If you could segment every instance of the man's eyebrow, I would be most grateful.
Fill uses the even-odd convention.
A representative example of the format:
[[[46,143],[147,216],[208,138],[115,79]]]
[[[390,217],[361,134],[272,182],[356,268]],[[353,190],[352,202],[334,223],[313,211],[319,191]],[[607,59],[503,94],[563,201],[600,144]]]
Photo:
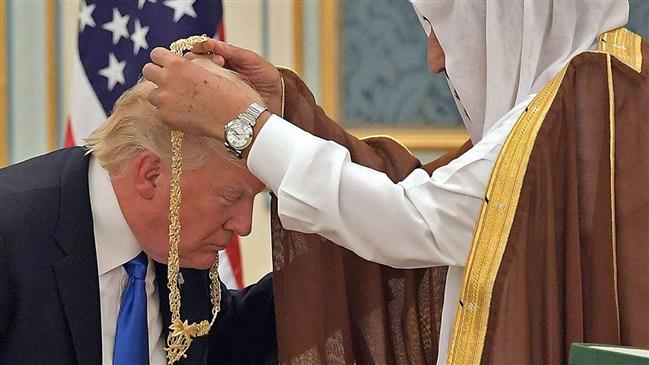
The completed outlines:
[[[250,186],[242,185],[229,184],[224,187],[226,191],[230,193],[243,194],[253,194],[253,190]]]

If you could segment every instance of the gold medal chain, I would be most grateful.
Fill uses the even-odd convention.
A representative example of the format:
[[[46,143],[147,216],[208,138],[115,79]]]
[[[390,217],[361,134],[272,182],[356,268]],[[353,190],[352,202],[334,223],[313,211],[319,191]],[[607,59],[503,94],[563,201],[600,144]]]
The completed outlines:
[[[180,320],[181,297],[178,282],[180,270],[179,255],[179,246],[181,239],[180,209],[181,205],[181,191],[180,186],[182,171],[182,152],[183,132],[171,131],[172,172],[170,192],[169,235],[168,278],[169,300],[171,315],[171,323],[166,348],[168,363],[170,365],[187,356],[186,353],[195,337],[206,335],[214,323],[220,309],[221,290],[218,272],[219,261],[217,257],[209,272],[210,286],[210,297],[212,305],[212,321],[203,320],[198,323],[189,324],[187,320]],[[173,53],[182,55],[185,50],[190,50],[194,44],[205,41],[210,39],[205,35],[177,40],[171,44],[170,49]]]

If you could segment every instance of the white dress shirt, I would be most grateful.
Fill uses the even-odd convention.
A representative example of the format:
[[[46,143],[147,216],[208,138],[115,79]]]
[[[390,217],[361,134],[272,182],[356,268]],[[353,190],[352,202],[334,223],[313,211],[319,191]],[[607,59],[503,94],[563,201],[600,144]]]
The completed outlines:
[[[534,95],[530,95],[499,120],[481,141],[457,159],[438,169],[431,176],[421,168],[416,170],[396,185],[385,174],[351,162],[348,150],[338,144],[315,137],[275,115],[271,116],[260,132],[248,155],[248,168],[278,195],[278,213],[284,228],[307,233],[317,233],[369,260],[397,268],[416,268],[449,265],[442,318],[438,364],[446,363],[449,340],[466,264],[476,223],[495,162],[506,138],[518,118]]]
[[[98,273],[100,296],[102,340],[102,364],[109,365],[113,364],[113,353],[117,320],[123,293],[128,281],[128,275],[122,265],[137,256],[142,250],[122,214],[107,171],[101,167],[96,158],[91,157],[88,176],[91,207],[93,217],[98,267]],[[166,355],[164,351],[164,339],[162,335],[162,320],[160,309],[159,295],[155,281],[155,269],[153,261],[149,258],[146,277],[148,335],[149,339],[149,357],[151,365],[166,365]]]

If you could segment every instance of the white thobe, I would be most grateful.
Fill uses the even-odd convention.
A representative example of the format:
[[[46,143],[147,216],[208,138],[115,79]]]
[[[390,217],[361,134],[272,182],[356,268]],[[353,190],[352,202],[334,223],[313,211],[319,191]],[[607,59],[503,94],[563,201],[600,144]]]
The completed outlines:
[[[122,214],[107,171],[100,166],[96,158],[91,156],[88,177],[90,198],[98,266],[98,274],[100,297],[102,344],[102,365],[113,365],[113,354],[117,321],[122,296],[128,281],[128,275],[122,265],[126,263],[143,251],[125,220]],[[162,319],[160,311],[159,294],[155,281],[155,271],[154,262],[149,258],[145,280],[145,284],[147,296],[147,315],[149,350],[149,365],[162,365],[167,363],[164,348],[164,339],[162,335]]]
[[[463,276],[478,216],[495,162],[509,132],[534,95],[530,95],[500,119],[484,137],[468,151],[448,164],[435,170],[431,176],[422,169],[417,169],[396,185],[385,174],[351,162],[348,150],[338,144],[315,137],[275,115],[271,116],[259,133],[248,156],[248,168],[278,196],[278,214],[285,229],[309,233],[317,233],[355,253],[365,259],[397,268],[416,268],[449,265],[446,285],[439,346],[438,365],[446,362],[448,346]]]

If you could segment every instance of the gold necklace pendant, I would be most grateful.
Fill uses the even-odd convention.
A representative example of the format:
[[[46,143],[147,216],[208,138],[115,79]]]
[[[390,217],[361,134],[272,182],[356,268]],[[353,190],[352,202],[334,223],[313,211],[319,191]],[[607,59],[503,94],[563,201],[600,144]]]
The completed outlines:
[[[171,322],[166,348],[168,364],[173,364],[183,358],[187,357],[186,353],[194,338],[208,334],[211,327],[214,323],[220,309],[221,290],[218,272],[219,259],[217,254],[215,262],[210,269],[209,275],[210,281],[210,297],[212,305],[212,321],[203,320],[198,323],[189,323],[180,319],[181,296],[178,285],[178,279],[180,271],[179,256],[179,246],[181,238],[181,225],[180,221],[181,193],[180,185],[182,172],[182,151],[183,133],[178,131],[171,131],[172,171],[170,193],[169,234],[168,278],[169,302],[171,314]],[[175,54],[182,55],[184,51],[189,50],[197,43],[211,39],[205,35],[201,35],[178,40],[171,44],[170,49]]]

